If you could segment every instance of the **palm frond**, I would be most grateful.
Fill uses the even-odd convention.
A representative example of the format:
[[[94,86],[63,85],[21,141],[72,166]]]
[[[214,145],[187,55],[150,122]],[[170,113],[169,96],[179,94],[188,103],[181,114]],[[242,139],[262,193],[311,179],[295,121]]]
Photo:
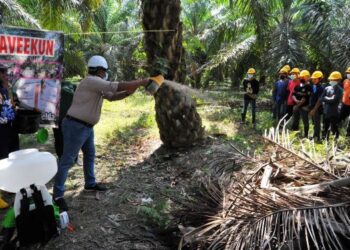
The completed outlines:
[[[280,1],[270,0],[272,1],[266,1],[244,0],[235,0],[233,3],[235,7],[237,7],[240,11],[242,13],[246,14],[252,21],[255,27],[255,33],[257,37],[258,42],[264,43],[268,33],[270,15],[274,9],[278,6]]]
[[[64,68],[65,66],[64,74],[64,78],[78,76],[76,75],[83,76],[86,74],[86,62],[84,53],[81,51],[75,50],[67,50],[65,51],[64,62]]]
[[[210,5],[210,3],[206,1],[197,1],[188,3],[185,1],[182,3],[183,7],[183,16],[184,16],[183,20],[184,24],[189,32],[189,35],[194,36],[195,36],[201,33],[206,27],[212,23],[214,17],[210,13],[212,5]]]
[[[229,209],[229,212],[223,216],[212,216],[206,224],[198,227],[194,230],[185,235],[186,238],[195,239],[199,242],[205,242],[208,249],[309,249],[313,249],[322,246],[321,249],[343,249],[350,241],[350,219],[349,215],[350,209],[350,202],[346,199],[350,198],[337,199],[345,190],[333,190],[332,200],[325,201],[316,197],[303,197],[286,193],[276,188],[271,190],[263,190],[241,183],[241,185],[234,185],[235,189],[230,188],[230,193],[226,192],[226,198],[234,202],[232,207],[228,202],[222,204],[223,211]]]
[[[306,58],[305,53],[303,49],[303,38],[302,33],[297,30],[295,15],[297,11],[296,9],[292,9],[290,5],[285,5],[280,11],[279,15],[275,17],[274,21],[275,23],[275,27],[270,36],[269,46],[266,58],[269,63],[269,69],[271,73],[275,73],[282,65],[288,64],[299,67],[304,67],[306,62]]]
[[[200,72],[203,70],[211,70],[221,65],[233,60],[239,60],[240,57],[244,56],[246,52],[249,52],[253,45],[256,41],[256,36],[252,36],[235,45],[229,44],[218,52],[209,62],[201,66],[197,71]]]
[[[40,25],[37,20],[26,11],[17,1],[13,0],[0,0],[0,7],[3,8],[3,5],[7,10],[9,14],[12,18],[18,18],[23,20],[24,21],[37,28],[41,28]]]
[[[207,182],[205,190],[212,190],[217,186],[210,188],[214,183],[220,183],[215,201],[219,203],[215,207],[218,211],[214,215],[212,209],[206,220],[202,217],[203,224],[199,226],[195,214],[191,214],[192,221],[198,224],[193,224],[196,228],[185,234],[180,247],[185,243],[198,244],[200,249],[235,249],[240,250],[251,249],[345,249],[350,243],[350,210],[349,179],[335,180],[335,176],[330,175],[311,164],[296,164],[292,167],[283,167],[284,165],[290,166],[291,162],[295,162],[295,158],[291,159],[289,153],[283,154],[277,151],[273,161],[279,161],[278,165],[271,165],[279,168],[278,177],[272,178],[269,188],[260,188],[263,177],[262,170],[265,166],[272,164],[271,159],[269,163],[257,165],[255,169],[247,167],[238,172],[234,172],[230,175],[226,174],[220,175],[219,180],[211,179]],[[207,197],[192,198],[192,201],[212,199],[212,191],[209,195],[204,192],[197,192],[198,195],[207,195]],[[321,187],[328,187],[315,191],[316,183]],[[300,192],[296,190],[310,190],[311,187],[312,192]],[[193,204],[199,210],[200,206],[197,202]],[[297,187],[292,187],[293,183],[298,183]],[[206,214],[202,211],[197,214]]]
[[[286,194],[258,190],[254,190],[249,196],[244,198],[245,202],[238,206],[229,213],[231,223],[237,220],[241,221],[237,227],[230,227],[222,231],[221,236],[227,239],[225,246],[228,249],[252,249],[256,248],[265,249],[275,249],[285,247],[288,249],[311,249],[322,244],[323,249],[342,249],[343,245],[339,237],[344,237],[346,238],[350,236],[350,228],[349,213],[350,203],[321,204],[316,205],[309,201]],[[244,209],[246,211],[252,208],[255,213],[247,212],[240,213],[239,218],[236,214]],[[218,240],[214,240],[211,245],[217,244]],[[258,202],[259,209],[253,209]]]
[[[336,37],[336,39],[332,40],[331,45],[332,43],[332,50],[333,54],[332,58],[333,62],[334,65],[338,65],[337,69],[346,69],[350,64],[350,45],[349,47],[350,41],[350,29],[345,29],[340,33],[334,34],[334,37]]]

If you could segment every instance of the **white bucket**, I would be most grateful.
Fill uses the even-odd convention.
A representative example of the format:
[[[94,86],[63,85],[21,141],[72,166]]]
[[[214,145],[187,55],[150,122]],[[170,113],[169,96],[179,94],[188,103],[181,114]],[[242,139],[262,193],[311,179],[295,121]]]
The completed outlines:
[[[57,160],[51,153],[47,152],[40,152],[36,149],[27,149],[25,150],[20,150],[9,154],[9,158],[4,159],[0,161],[0,189],[9,192],[14,193],[18,192],[21,188],[30,186],[31,184],[40,185],[44,185],[50,181],[55,175],[57,171]]]

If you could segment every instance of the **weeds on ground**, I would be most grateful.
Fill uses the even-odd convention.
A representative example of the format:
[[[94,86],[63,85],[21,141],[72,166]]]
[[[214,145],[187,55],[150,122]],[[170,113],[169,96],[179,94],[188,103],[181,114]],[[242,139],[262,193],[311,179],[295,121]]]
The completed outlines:
[[[151,226],[156,227],[162,229],[166,229],[169,225],[171,221],[171,217],[169,212],[170,208],[169,201],[167,200],[161,200],[156,203],[148,205],[140,205],[137,210],[137,213],[143,217],[146,223],[150,225]]]

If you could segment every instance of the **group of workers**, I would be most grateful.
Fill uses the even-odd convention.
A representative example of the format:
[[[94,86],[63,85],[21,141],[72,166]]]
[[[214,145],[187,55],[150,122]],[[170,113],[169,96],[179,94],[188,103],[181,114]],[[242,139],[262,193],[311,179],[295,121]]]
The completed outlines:
[[[303,124],[303,130],[302,137],[306,138],[313,139],[318,142],[324,139],[329,139],[331,132],[337,140],[339,136],[339,126],[346,121],[350,114],[350,66],[346,71],[346,77],[344,81],[342,75],[339,71],[332,72],[328,77],[326,82],[323,74],[320,70],[314,71],[311,75],[308,70],[301,70],[298,68],[291,69],[290,65],[286,65],[279,70],[279,79],[274,83],[272,96],[273,102],[273,117],[277,122],[284,118],[290,125],[291,130],[295,131],[299,131],[300,118]],[[244,105],[242,113],[242,121],[244,124],[249,102],[252,106],[252,121],[255,126],[256,120],[256,101],[259,90],[259,83],[256,79],[256,69],[250,68],[247,73],[247,78],[243,81],[244,95]],[[310,120],[313,124],[313,135],[309,138]],[[350,124],[348,124],[346,130],[346,136],[350,136]]]

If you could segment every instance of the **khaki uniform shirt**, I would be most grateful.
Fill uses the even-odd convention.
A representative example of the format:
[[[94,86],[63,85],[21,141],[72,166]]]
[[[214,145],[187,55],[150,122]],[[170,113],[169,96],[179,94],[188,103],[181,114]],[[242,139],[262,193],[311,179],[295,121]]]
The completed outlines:
[[[102,105],[104,96],[108,96],[112,95],[116,93],[118,89],[118,82],[112,82],[104,80],[99,77],[89,75],[81,81],[76,90],[73,99],[72,104],[68,110],[67,115],[71,116],[78,119],[90,124],[93,125],[97,124],[100,118]]]

